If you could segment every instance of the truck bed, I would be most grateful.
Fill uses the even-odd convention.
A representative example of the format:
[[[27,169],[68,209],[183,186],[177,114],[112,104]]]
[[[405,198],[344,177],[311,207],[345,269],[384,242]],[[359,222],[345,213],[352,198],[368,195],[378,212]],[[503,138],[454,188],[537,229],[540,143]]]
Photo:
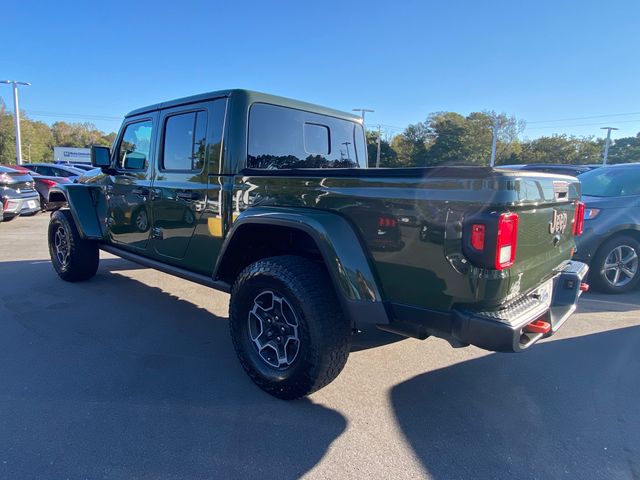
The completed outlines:
[[[558,273],[571,258],[574,246],[571,226],[579,193],[579,181],[573,177],[479,167],[426,167],[426,168],[263,170],[243,170],[237,180],[246,193],[238,209],[257,206],[307,207],[324,209],[336,212],[348,219],[358,232],[367,251],[385,297],[389,302],[439,310],[448,310],[455,307],[497,308],[523,295]],[[518,243],[515,264],[510,268],[500,271],[474,266],[464,255],[462,249],[462,231],[464,222],[475,215],[493,212],[513,212],[519,215]],[[549,228],[554,212],[567,213],[569,225],[560,235],[551,234]]]

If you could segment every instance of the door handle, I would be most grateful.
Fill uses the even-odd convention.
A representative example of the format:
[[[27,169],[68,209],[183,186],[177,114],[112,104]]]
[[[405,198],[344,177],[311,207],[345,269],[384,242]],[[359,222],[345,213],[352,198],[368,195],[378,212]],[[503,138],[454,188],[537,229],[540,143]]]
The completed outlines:
[[[177,192],[176,195],[176,199],[182,200],[193,201],[198,200],[200,197],[198,193],[196,192],[188,191],[184,191],[186,192]]]
[[[143,197],[148,196],[150,192],[148,188],[143,187],[141,188],[135,188],[131,190],[131,193],[138,196]]]

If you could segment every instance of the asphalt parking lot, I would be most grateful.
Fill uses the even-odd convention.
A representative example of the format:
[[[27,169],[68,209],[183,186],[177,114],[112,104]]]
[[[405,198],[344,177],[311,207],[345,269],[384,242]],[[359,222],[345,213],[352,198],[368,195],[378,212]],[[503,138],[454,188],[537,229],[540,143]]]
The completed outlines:
[[[98,275],[86,283],[71,284],[60,281],[49,264],[46,240],[47,214],[0,224],[0,479],[41,479],[342,478],[538,478],[621,479],[640,478],[640,291],[617,297],[589,293],[581,300],[580,309],[558,334],[520,355],[494,354],[472,347],[453,350],[445,341],[408,339],[376,348],[364,348],[372,338],[359,338],[345,369],[335,382],[305,400],[284,403],[269,396],[250,383],[237,361],[227,332],[227,295],[103,254]]]

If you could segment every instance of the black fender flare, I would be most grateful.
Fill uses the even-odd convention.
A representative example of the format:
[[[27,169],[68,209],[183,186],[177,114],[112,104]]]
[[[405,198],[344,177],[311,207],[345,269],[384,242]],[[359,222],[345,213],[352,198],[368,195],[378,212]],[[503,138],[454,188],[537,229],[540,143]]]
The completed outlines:
[[[350,223],[339,214],[327,211],[305,208],[280,208],[254,207],[242,213],[234,222],[224,240],[213,274],[213,279],[217,280],[222,263],[229,260],[226,256],[237,234],[246,226],[258,224],[279,226],[299,230],[305,233],[316,243],[335,288],[344,311],[354,326],[359,328],[367,325],[388,324],[389,319],[378,284],[376,277],[367,257],[365,248]]]
[[[67,204],[81,237],[85,239],[94,240],[103,240],[105,232],[98,216],[97,209],[99,202],[99,187],[82,184],[59,184],[49,190],[49,201],[60,201],[64,200]]]

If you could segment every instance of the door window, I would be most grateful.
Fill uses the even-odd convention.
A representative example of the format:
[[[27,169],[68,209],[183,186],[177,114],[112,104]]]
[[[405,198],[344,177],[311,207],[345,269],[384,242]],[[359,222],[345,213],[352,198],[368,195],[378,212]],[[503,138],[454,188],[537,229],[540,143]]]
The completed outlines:
[[[54,171],[54,175],[57,177],[62,177],[64,178],[69,177],[78,176],[78,174],[59,168],[55,168]]]
[[[44,166],[37,166],[36,168],[35,166],[35,171],[40,174],[46,176],[55,176],[55,172],[53,168],[52,167]]]
[[[201,171],[204,165],[206,148],[206,133],[207,115],[205,111],[199,111],[175,115],[168,117],[165,124],[162,161],[162,170],[169,171]]]
[[[146,120],[140,122],[132,123],[126,126],[118,151],[117,164],[118,168],[123,169],[141,170],[147,167],[149,158],[151,145],[152,125],[152,120]]]

